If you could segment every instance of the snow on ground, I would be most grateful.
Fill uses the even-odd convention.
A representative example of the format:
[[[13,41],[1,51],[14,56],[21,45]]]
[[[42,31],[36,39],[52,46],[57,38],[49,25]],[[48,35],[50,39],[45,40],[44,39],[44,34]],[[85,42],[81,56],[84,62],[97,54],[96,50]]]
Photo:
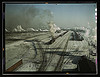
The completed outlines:
[[[19,41],[9,44],[8,44],[5,46],[6,50],[5,48],[6,56],[6,64],[12,60],[15,59],[21,59],[23,60],[23,64],[18,68],[14,71],[36,71],[39,66],[39,64],[33,63],[34,59],[33,59],[35,55],[35,51],[33,46],[32,43],[33,42],[24,42],[24,39],[23,41]],[[68,52],[72,55],[76,56],[80,56],[84,55],[88,56],[89,52],[88,54],[88,45],[87,41],[83,40],[84,41],[70,41],[68,42],[68,46],[66,52]],[[43,35],[35,37],[28,39],[29,40],[36,39],[44,41],[44,42],[50,40],[50,39],[49,35]],[[72,69],[77,67],[74,63],[73,65],[72,62],[68,62],[69,64],[66,65],[66,64],[62,67],[67,69],[69,68]],[[54,41],[54,46],[52,46],[53,44],[48,47],[55,47],[55,48],[57,47],[59,43],[57,45],[57,41],[61,42],[61,39],[67,40],[61,37],[57,39],[55,43]],[[77,49],[78,47],[80,51],[82,50],[83,52],[74,52],[72,51],[71,53],[71,50],[73,50]],[[53,61],[57,60],[56,59],[52,61],[51,66],[53,68],[55,66]],[[37,57],[36,61],[38,61],[43,58],[40,57]],[[74,58],[73,59],[71,58],[70,57],[70,61],[72,61]],[[65,42],[60,46],[61,48]],[[70,35],[71,31],[70,31],[68,35]],[[59,35],[60,33],[57,34],[56,32],[56,35]],[[51,68],[49,69],[48,67],[48,70],[51,70]],[[72,65],[74,66],[72,68],[71,64]],[[43,44],[42,47],[44,47]],[[66,37],[68,36],[63,36]],[[62,32],[63,34],[63,31]],[[39,56],[39,53],[38,54]]]
[[[35,55],[35,51],[33,46],[32,43],[33,42],[24,42],[24,40],[20,41],[18,41],[11,43],[5,45],[6,59],[6,65],[7,67],[7,63],[8,63],[13,60],[16,59],[22,59],[23,61],[24,62],[28,60],[32,61]],[[45,34],[40,36],[39,36],[27,39],[28,40],[38,39],[39,40],[43,40],[50,37],[47,36],[50,34]],[[42,34],[41,32],[40,34]],[[47,40],[49,40],[48,38]]]

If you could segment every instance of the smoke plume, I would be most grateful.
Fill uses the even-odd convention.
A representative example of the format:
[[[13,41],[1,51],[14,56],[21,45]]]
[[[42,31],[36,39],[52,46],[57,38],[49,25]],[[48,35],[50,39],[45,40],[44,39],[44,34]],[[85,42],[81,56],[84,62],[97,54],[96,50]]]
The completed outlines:
[[[39,28],[44,29],[48,29],[48,25],[47,22],[53,20],[53,14],[50,10],[46,9],[44,9],[46,10],[37,8],[33,5],[19,5],[21,6],[17,5],[12,4],[14,5],[9,4],[11,5],[6,5],[5,14],[5,28],[11,31],[19,25],[21,25],[24,29],[31,28],[29,27],[36,29],[41,29]]]

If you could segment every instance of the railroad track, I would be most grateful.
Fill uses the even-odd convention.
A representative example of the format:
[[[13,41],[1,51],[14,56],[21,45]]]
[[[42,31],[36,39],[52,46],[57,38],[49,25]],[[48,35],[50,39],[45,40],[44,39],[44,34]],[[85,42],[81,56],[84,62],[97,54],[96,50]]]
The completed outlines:
[[[48,64],[47,65],[44,69],[44,71],[47,70],[47,69],[51,62],[55,57],[56,54],[51,54],[49,58]],[[64,40],[60,41],[61,44],[58,46],[58,47],[61,46],[61,45],[62,44]],[[59,43],[58,41],[56,44],[57,46]],[[57,50],[56,48],[54,52]]]
[[[41,66],[40,66],[41,69],[39,69],[38,71],[46,71],[48,67],[49,67],[52,61],[55,58],[56,54],[50,54],[49,60],[47,61],[47,63],[45,63],[45,59],[44,62],[42,62]],[[55,44],[54,44],[55,42],[53,44],[52,46],[54,47],[57,46],[57,47],[61,47],[63,43],[66,40],[66,38],[63,39]],[[64,61],[62,59],[63,59],[63,56],[60,57],[56,67],[55,67],[55,70],[58,70],[57,67],[61,66],[61,63]],[[55,49],[54,53],[58,49]],[[64,48],[64,51],[67,50]],[[60,62],[60,64],[58,64]],[[43,58],[46,59],[46,58]],[[65,46],[67,46],[65,45]],[[68,43],[68,42],[67,42]],[[45,53],[44,54],[45,54]],[[61,62],[62,61],[62,62]],[[45,64],[45,65],[44,65]]]
[[[40,43],[38,41],[38,45],[40,49],[41,47],[40,54],[42,54],[42,62],[38,70],[39,71],[43,70],[45,67],[47,63],[47,61],[46,57],[45,52]]]
[[[47,46],[43,48],[44,43],[41,41],[44,40],[44,38],[40,39],[42,40],[40,41],[36,40],[38,41],[32,40],[30,41],[33,43],[32,41],[38,42],[34,45],[38,44],[37,45],[39,49],[40,47],[40,49],[41,50],[37,51],[36,52],[36,56],[37,54],[38,51],[40,54],[42,57],[41,65],[39,67],[37,71],[48,71],[48,69],[51,65],[53,62],[52,63],[53,59],[56,59],[58,57],[57,62],[56,60],[56,65],[53,70],[54,71],[61,71],[62,69],[63,63],[64,63],[68,64],[66,63],[69,63],[71,57],[70,56],[66,59],[65,63],[64,61],[64,57],[62,54],[61,56],[57,56],[57,54],[50,53],[49,56],[48,60],[47,61],[47,56],[45,50],[46,49],[48,49],[53,47],[56,48],[52,50],[55,52],[57,51],[56,47],[57,48],[61,47],[59,48],[64,47],[62,51],[61,51],[63,55],[63,51],[64,52],[66,52],[69,38],[70,37],[70,33],[67,37],[66,39],[66,35],[68,34],[66,34],[60,38],[56,39],[55,41],[53,44],[49,45],[44,45]],[[71,54],[75,53],[77,52],[73,52]],[[37,49],[37,47],[34,48]],[[58,42],[56,42],[57,41],[58,39]],[[35,57],[34,60],[36,57],[35,55]],[[52,51],[51,49],[50,51]]]
[[[45,51],[43,51],[44,53],[43,53],[45,56],[43,57],[44,60],[43,61],[38,71],[45,71],[51,62],[53,57],[54,57],[54,54],[50,54],[49,56],[50,56],[49,59],[48,59],[49,61],[47,63],[45,63],[45,59],[47,59],[46,57]],[[59,44],[59,42],[57,42],[55,45]],[[43,48],[40,45],[39,48]],[[49,47],[49,46],[46,46]],[[54,44],[53,44],[54,45]],[[46,64],[46,65],[45,65]]]
[[[37,45],[41,49],[39,52],[42,55],[42,62],[41,65],[39,67],[38,71],[46,71],[52,63],[52,60],[56,59],[57,54],[52,54],[51,52],[47,61],[47,56],[44,49],[42,48],[41,44],[43,44],[43,42],[40,41],[35,41],[35,40],[28,40],[31,41],[33,43],[33,46],[36,45],[33,43],[33,41],[37,42]],[[58,48],[62,46],[65,40],[66,41],[66,37],[65,36],[66,36],[66,34],[64,34],[64,38],[62,38],[63,36],[60,38],[57,39],[58,40],[58,42],[55,41],[53,44],[50,45],[45,45],[46,46],[46,48],[49,47],[50,49],[52,47]],[[61,68],[64,59],[63,56],[60,57],[60,56],[58,56],[59,57],[59,60],[57,60],[57,66],[54,68],[54,71],[58,71]],[[53,50],[55,52],[57,51],[57,49],[55,49]],[[34,52],[36,53],[37,56],[37,51]],[[66,49],[64,48],[64,50],[63,51],[65,51]],[[60,67],[59,69],[57,68]],[[45,38],[43,38],[41,40]],[[36,49],[36,47],[34,47]],[[42,43],[40,44],[40,43]],[[36,58],[36,56],[35,57]],[[68,43],[68,42],[67,42]],[[66,46],[66,45],[65,45]],[[51,50],[52,51],[52,50]],[[62,53],[63,54],[63,53]]]
[[[61,56],[58,62],[56,67],[55,67],[54,71],[61,71],[62,65],[64,60],[64,56]],[[70,35],[69,35],[65,45],[63,50],[62,53],[63,55],[63,51],[64,53],[67,49],[69,39]]]

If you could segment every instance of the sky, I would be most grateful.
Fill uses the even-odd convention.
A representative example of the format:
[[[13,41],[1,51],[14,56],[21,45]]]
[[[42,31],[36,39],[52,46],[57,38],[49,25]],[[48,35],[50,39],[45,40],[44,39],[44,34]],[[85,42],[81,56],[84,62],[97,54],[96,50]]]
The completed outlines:
[[[5,11],[5,26],[8,30],[12,30],[14,28],[18,25],[22,25],[23,28],[26,29],[30,27],[33,28],[38,29],[42,28],[40,29],[48,29],[48,25],[47,23],[51,21],[53,21],[58,27],[65,28],[81,27],[85,26],[83,27],[94,27],[96,26],[95,19],[95,12],[96,4],[93,3],[89,4],[84,4],[80,3],[82,4],[6,4]]]

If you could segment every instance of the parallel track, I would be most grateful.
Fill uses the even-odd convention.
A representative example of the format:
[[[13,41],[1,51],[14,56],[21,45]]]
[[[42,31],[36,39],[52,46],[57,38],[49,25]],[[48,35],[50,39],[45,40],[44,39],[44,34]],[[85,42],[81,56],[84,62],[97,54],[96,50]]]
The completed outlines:
[[[56,66],[54,71],[61,71],[62,65],[64,60],[64,56],[61,56],[57,64],[57,66]],[[68,36],[68,38],[63,50],[62,53],[63,55],[63,51],[64,53],[67,49],[69,38],[71,36]]]
[[[45,66],[45,59],[47,59],[44,55],[43,59],[44,59],[38,71],[45,71],[51,62],[54,57],[54,54],[50,54],[49,60],[46,64]],[[60,43],[58,42],[57,42],[56,45]],[[44,50],[43,52],[45,52]],[[49,46],[48,45],[48,47],[49,47]],[[40,46],[40,48],[41,48],[41,47]],[[45,53],[44,54],[45,56]]]
[[[57,55],[53,54],[50,54],[49,61],[48,60],[46,64],[44,59],[44,63],[43,61],[40,67],[41,68],[43,68],[38,70],[39,71],[46,71],[49,66],[51,62],[55,57]],[[63,41],[62,39],[62,41],[58,42],[55,44],[53,45],[56,46],[56,44],[59,48],[61,46],[66,39],[65,37]],[[59,63],[61,63],[56,65],[58,66],[55,67],[55,70],[59,70],[56,68],[60,66],[58,65],[61,65],[62,61],[63,62],[62,58],[63,60],[63,56],[61,56],[58,62]],[[66,49],[67,48],[64,48],[64,52]],[[59,43],[61,45],[58,45]],[[46,59],[46,58],[47,57],[43,58]],[[68,45],[68,42],[67,43]],[[65,44],[65,46],[66,46],[66,45]],[[55,51],[56,51],[56,50],[55,49]],[[44,52],[44,54],[45,54],[45,53]]]

